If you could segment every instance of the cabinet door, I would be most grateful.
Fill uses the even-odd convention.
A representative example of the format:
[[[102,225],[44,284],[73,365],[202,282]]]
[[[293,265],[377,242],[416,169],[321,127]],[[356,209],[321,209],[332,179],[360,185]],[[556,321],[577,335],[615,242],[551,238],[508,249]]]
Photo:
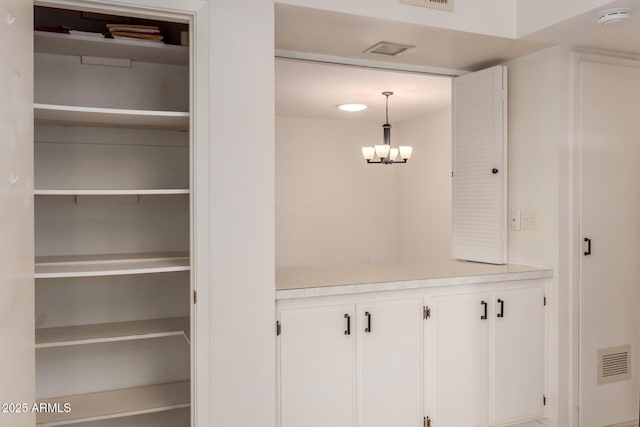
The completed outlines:
[[[422,298],[415,298],[358,305],[357,313],[358,341],[358,426],[363,427],[413,427],[421,425],[423,416],[422,404],[423,374],[423,330],[424,324]]]
[[[498,423],[513,420],[537,418],[544,415],[543,400],[544,374],[544,308],[543,304],[544,292],[542,287],[504,291],[495,295],[493,301],[495,305],[494,326],[494,421]]]
[[[284,310],[279,313],[282,324],[280,346],[280,383],[281,427],[355,427],[355,323],[353,305],[345,305],[315,308]]]
[[[429,378],[432,398],[430,415],[434,425],[440,427],[475,427],[487,425],[489,420],[489,346],[490,300],[488,295],[475,294],[432,297],[429,302],[431,314],[429,329],[431,347],[430,354]]]

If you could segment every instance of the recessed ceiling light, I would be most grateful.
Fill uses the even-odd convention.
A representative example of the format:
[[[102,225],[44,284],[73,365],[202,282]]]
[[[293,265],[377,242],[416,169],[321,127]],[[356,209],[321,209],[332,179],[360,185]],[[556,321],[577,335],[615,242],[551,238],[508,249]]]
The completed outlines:
[[[630,9],[626,8],[615,8],[617,9],[612,9],[601,12],[598,19],[598,23],[604,25],[623,22],[629,20],[630,16]]]
[[[350,112],[356,112],[365,110],[367,107],[367,105],[361,104],[342,104],[337,106],[340,110]]]

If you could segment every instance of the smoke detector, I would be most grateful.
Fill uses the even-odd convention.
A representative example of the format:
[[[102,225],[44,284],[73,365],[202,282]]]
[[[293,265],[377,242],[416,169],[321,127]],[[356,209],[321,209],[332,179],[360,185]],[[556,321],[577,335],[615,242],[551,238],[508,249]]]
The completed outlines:
[[[626,8],[615,8],[617,9],[612,9],[601,12],[598,19],[598,23],[602,25],[607,25],[617,23],[624,22],[630,19],[630,9]]]

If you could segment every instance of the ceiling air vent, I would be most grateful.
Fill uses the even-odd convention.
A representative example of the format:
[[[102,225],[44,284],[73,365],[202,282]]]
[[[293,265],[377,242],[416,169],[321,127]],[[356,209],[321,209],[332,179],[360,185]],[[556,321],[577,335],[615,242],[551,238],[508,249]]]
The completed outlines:
[[[391,56],[397,55],[415,47],[416,46],[410,45],[397,43],[384,41],[381,41],[368,48],[363,52],[368,53],[373,53]]]
[[[604,384],[631,379],[631,362],[630,358],[631,346],[629,345],[607,348],[598,350],[598,384]]]
[[[454,0],[400,0],[400,3],[430,8],[449,11],[454,11]]]

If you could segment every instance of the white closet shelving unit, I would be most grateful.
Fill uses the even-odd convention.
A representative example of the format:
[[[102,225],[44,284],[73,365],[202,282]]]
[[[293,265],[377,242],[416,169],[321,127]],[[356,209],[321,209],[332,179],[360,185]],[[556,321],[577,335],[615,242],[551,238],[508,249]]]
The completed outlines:
[[[139,41],[100,38],[35,31],[35,118],[36,294],[36,361],[38,402],[71,403],[70,413],[37,413],[37,426],[59,426],[130,417],[117,425],[131,426],[148,425],[150,421],[139,423],[140,416],[190,407],[190,394],[190,225],[189,104],[189,47]],[[36,8],[36,23],[39,19],[86,19],[80,12]],[[130,60],[129,67],[85,65],[77,58],[84,56]],[[152,423],[160,427],[174,425],[176,417],[162,417]],[[52,288],[68,294],[52,298]],[[187,412],[179,424],[190,425]]]
[[[189,317],[157,319],[124,322],[105,323],[88,325],[36,329],[36,348],[46,348],[123,341],[141,339],[160,338],[174,336],[181,336],[189,342]]]
[[[99,38],[75,35],[35,31],[34,36],[34,44],[36,52],[63,55],[87,55],[95,57],[101,57],[125,59],[130,59],[135,61],[178,65],[187,64],[189,60],[189,51],[187,47],[131,40]]]
[[[178,253],[135,253],[137,254],[66,256],[37,257],[35,267],[35,279],[110,276],[159,273],[186,271],[190,270],[190,260],[188,254]]]
[[[188,381],[178,382],[149,386],[60,397],[57,401],[63,403],[69,403],[72,408],[80,408],[69,413],[42,413],[38,418],[38,426],[48,427],[68,425],[152,413],[190,407],[190,386]],[[51,398],[37,402],[52,402]]]
[[[35,103],[34,108],[34,115],[36,123],[69,126],[102,126],[125,127],[178,130],[185,131],[189,129],[189,113],[182,112],[103,108],[76,106],[43,104]]]

